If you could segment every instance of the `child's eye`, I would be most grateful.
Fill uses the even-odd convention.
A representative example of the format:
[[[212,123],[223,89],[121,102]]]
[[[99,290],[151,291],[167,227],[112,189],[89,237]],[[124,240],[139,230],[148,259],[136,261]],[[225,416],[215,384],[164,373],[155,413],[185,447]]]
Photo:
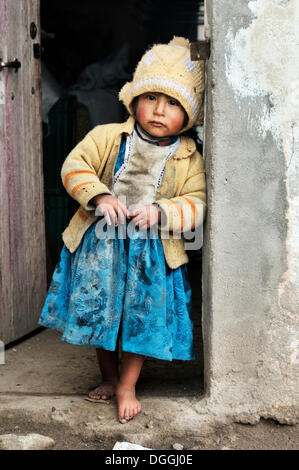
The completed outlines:
[[[179,106],[179,105],[178,101],[177,101],[173,99],[168,101],[170,102],[169,103],[174,106]]]
[[[156,99],[154,95],[147,95],[146,99],[147,97],[147,99],[152,101]]]

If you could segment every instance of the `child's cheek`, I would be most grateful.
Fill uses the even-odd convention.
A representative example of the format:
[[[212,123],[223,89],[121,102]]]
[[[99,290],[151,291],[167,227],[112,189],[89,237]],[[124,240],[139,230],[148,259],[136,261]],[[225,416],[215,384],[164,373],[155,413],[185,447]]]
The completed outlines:
[[[180,115],[175,115],[171,117],[171,124],[172,128],[178,129],[178,130],[182,127],[184,119],[185,118]]]
[[[142,122],[146,119],[147,113],[146,107],[142,105],[140,105],[139,104],[138,109],[136,114],[137,120]]]

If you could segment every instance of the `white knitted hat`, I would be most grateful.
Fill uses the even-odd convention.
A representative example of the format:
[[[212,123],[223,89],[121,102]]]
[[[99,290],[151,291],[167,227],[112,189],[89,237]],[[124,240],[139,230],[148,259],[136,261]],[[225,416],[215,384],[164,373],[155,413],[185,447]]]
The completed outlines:
[[[126,107],[130,114],[135,114],[132,105],[134,98],[146,92],[160,92],[168,95],[178,100],[185,110],[188,116],[188,124],[179,132],[182,132],[197,124],[201,124],[203,119],[204,70],[204,60],[191,61],[190,56],[190,44],[187,39],[180,37],[175,37],[167,44],[161,44],[155,45],[148,51],[143,56],[137,66],[132,81],[125,84],[120,91],[119,97]]]

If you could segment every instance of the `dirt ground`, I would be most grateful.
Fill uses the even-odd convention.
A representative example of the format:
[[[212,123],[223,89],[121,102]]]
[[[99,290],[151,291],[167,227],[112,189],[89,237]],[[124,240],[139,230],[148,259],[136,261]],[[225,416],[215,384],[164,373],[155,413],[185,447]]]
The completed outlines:
[[[62,342],[58,333],[51,330],[42,330],[37,334],[7,350],[5,354],[5,364],[0,365],[0,434],[13,433],[17,434],[36,433],[51,437],[55,440],[54,450],[111,450],[117,441],[127,441],[153,449],[172,450],[174,442],[183,445],[184,450],[217,450],[222,449],[243,450],[293,450],[298,449],[298,425],[282,425],[272,420],[261,420],[255,425],[232,422],[210,425],[205,417],[198,413],[197,405],[203,394],[203,383],[196,361],[165,363],[165,361],[146,360],[138,385],[137,394],[143,406],[142,413],[124,426],[117,421],[117,411],[115,397],[108,404],[104,403],[95,404],[85,400],[89,390],[98,384],[100,378],[93,348],[86,348],[75,346]]]
[[[227,426],[220,427],[212,433],[204,436],[172,434],[166,433],[161,434],[161,428],[159,428],[159,437],[149,439],[147,444],[151,449],[172,450],[172,445],[177,442],[183,445],[184,450],[298,450],[298,426],[281,425],[271,420],[262,420],[255,425],[233,423]],[[127,441],[128,437],[125,432],[88,436],[63,424],[55,423],[44,424],[32,421],[25,416],[13,412],[9,415],[0,417],[0,434],[14,433],[19,434],[36,433],[51,437],[55,440],[55,445],[52,450],[111,450],[117,441]]]

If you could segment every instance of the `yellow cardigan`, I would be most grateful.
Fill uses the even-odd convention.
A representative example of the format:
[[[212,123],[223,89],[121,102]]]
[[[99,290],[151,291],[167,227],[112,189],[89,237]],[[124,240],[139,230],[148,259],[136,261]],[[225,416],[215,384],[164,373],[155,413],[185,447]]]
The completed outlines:
[[[85,137],[69,154],[63,164],[61,172],[62,181],[67,192],[81,205],[62,234],[63,241],[70,252],[74,252],[79,245],[85,232],[98,217],[94,214],[96,207],[89,202],[94,196],[104,193],[111,194],[112,183],[115,165],[119,150],[122,134],[132,134],[136,120],[131,116],[126,122],[119,124],[109,124],[96,126]],[[196,149],[195,143],[192,139],[182,136],[180,145],[173,156],[168,159],[162,180],[157,192],[155,203],[159,205],[164,213],[163,225],[159,226],[165,258],[170,268],[174,269],[189,261],[185,249],[185,241],[183,233],[203,223],[206,209],[206,188],[204,164],[202,157]]]

